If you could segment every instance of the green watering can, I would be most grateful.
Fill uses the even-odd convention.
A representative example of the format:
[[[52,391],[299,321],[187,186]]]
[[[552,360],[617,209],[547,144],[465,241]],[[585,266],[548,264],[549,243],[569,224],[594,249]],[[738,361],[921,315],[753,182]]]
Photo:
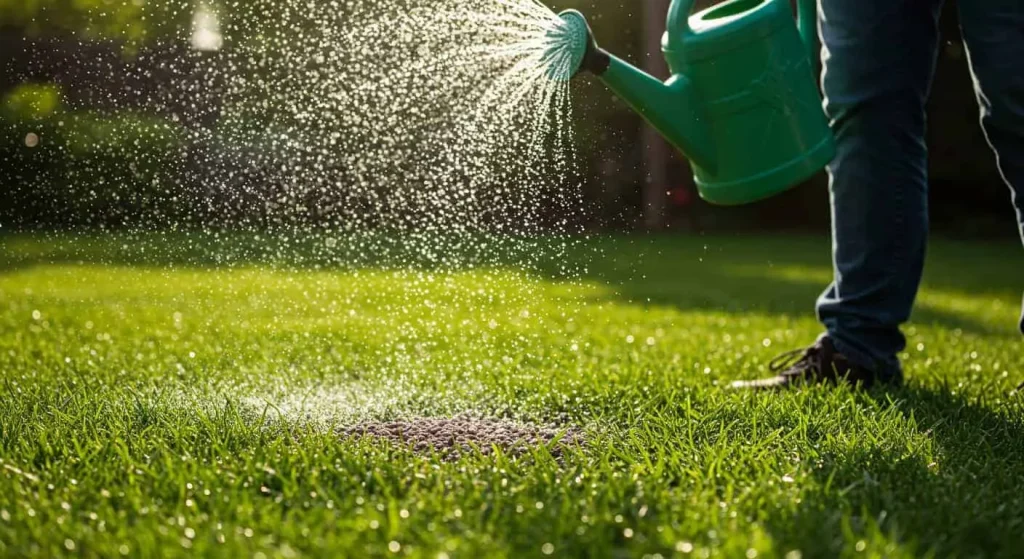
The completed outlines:
[[[584,70],[596,75],[691,161],[700,196],[710,203],[721,205],[749,204],[778,194],[813,176],[830,162],[835,154],[835,146],[816,83],[817,39],[815,0],[799,0],[799,29],[795,24],[789,0],[731,0],[691,15],[694,0],[672,0],[662,47],[672,75],[665,83],[599,48],[583,15],[574,9],[561,13],[560,45],[550,47],[561,52],[562,61],[568,56],[572,71],[563,80]]]

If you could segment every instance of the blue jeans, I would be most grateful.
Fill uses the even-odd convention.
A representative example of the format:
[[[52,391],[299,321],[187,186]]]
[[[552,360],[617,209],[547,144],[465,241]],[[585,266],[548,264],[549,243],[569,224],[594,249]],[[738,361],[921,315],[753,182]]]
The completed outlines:
[[[883,380],[903,376],[897,355],[907,345],[899,326],[909,319],[921,279],[928,233],[926,119],[925,107],[937,59],[939,42],[938,21],[942,0],[819,0],[820,32],[823,44],[823,74],[824,104],[838,142],[838,155],[829,168],[833,247],[834,280],[817,301],[817,314],[839,351],[855,363],[874,370]],[[1024,0],[960,0],[958,8],[986,138],[996,154],[1001,175],[1010,189],[1021,234],[1024,240]]]

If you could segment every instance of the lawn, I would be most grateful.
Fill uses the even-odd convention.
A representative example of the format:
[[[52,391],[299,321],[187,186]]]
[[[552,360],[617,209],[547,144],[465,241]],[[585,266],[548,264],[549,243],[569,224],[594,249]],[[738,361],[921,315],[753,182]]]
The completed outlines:
[[[394,265],[412,260],[375,240],[373,251],[347,250],[364,244],[322,235],[302,239],[171,235],[0,236],[0,555],[335,557],[407,556],[424,557],[651,557],[1016,556],[1024,549],[1024,397],[1012,391],[1024,378],[1024,343],[1016,329],[1024,277],[1024,254],[1018,244],[934,242],[914,322],[907,327],[906,388],[859,393],[844,389],[758,395],[729,391],[729,381],[761,375],[776,354],[806,344],[818,334],[812,302],[831,277],[827,238],[621,237],[521,248],[520,254],[464,266]],[[338,431],[359,421],[465,414],[582,429],[586,440],[560,454],[542,447],[522,456],[471,453],[453,461],[414,452],[400,445],[341,437]]]

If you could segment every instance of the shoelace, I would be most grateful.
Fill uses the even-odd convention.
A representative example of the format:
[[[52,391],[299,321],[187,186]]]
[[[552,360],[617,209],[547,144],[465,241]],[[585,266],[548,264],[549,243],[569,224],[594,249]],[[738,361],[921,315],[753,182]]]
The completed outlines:
[[[789,369],[799,363],[816,355],[821,350],[815,346],[810,348],[799,348],[781,354],[772,359],[769,365],[769,370],[773,372],[777,372]]]

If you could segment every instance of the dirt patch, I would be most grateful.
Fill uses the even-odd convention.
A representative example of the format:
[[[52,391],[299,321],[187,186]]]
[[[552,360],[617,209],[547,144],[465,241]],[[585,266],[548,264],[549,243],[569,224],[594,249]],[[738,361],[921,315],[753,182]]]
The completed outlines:
[[[350,438],[373,437],[407,445],[417,452],[426,453],[434,451],[448,458],[456,458],[464,453],[479,452],[483,454],[493,454],[495,446],[507,455],[520,456],[542,445],[546,445],[553,456],[560,457],[566,447],[583,444],[582,432],[574,428],[556,428],[517,423],[503,420],[474,418],[420,418],[405,421],[385,422],[366,422],[343,429],[340,436]]]

